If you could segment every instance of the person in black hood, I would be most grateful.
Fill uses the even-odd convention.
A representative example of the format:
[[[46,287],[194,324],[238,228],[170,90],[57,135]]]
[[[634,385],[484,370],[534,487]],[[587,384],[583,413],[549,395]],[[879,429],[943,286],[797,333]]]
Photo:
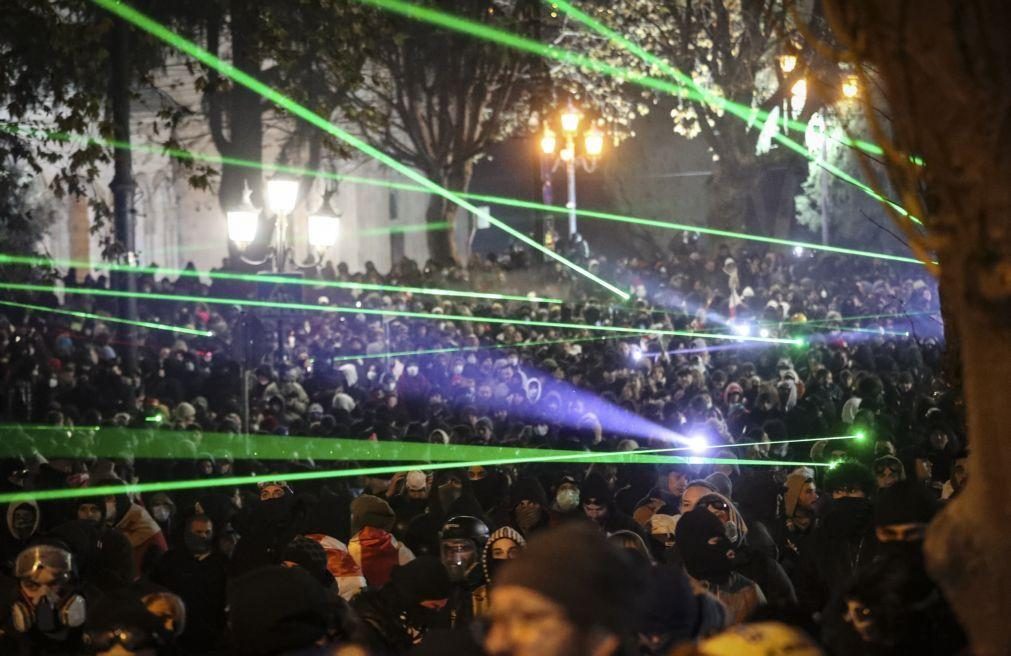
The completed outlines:
[[[182,547],[170,549],[161,559],[151,577],[154,582],[163,586],[180,597],[187,608],[188,617],[186,630],[180,638],[180,645],[189,653],[203,653],[214,648],[225,628],[226,581],[227,562],[225,557],[214,549],[214,535],[215,523],[206,515],[194,515],[187,519],[184,528]]]
[[[642,536],[642,529],[628,516],[620,513],[614,505],[612,492],[605,479],[596,473],[590,473],[580,486],[580,501],[584,515],[606,533],[612,533],[619,530],[630,530]]]
[[[438,533],[448,518],[463,515],[475,517],[489,524],[472,490],[471,483],[465,472],[458,470],[441,470],[435,477],[429,495],[428,509],[426,513],[417,517],[410,523],[404,536],[404,542],[416,555],[429,554],[437,556],[440,552]]]
[[[33,501],[27,500],[9,504],[6,508],[4,527],[0,528],[0,566],[4,572],[12,572],[14,560],[18,553],[28,545],[34,536],[38,533],[41,519],[39,506]]]
[[[874,556],[876,542],[873,533],[873,507],[869,497],[875,486],[873,475],[865,466],[854,462],[844,462],[830,469],[825,479],[824,488],[831,500],[826,509],[820,524],[812,534],[793,575],[793,579],[801,609],[811,614],[819,613],[859,565],[870,562]]]
[[[510,500],[511,510],[508,524],[522,534],[526,539],[534,533],[548,526],[549,519],[547,496],[542,485],[534,476],[521,476],[513,485],[510,494]]]
[[[404,565],[394,568],[389,582],[380,589],[367,589],[352,600],[351,604],[360,621],[354,641],[376,655],[401,654],[421,642],[428,630],[448,627],[448,614],[443,612],[451,592],[451,584],[444,565],[435,556],[423,555]]]
[[[900,558],[922,567],[923,558],[922,545],[927,526],[940,507],[929,489],[914,481],[903,481],[879,492],[874,508],[874,524],[877,543],[876,558]]]
[[[304,533],[302,526],[306,508],[295,495],[290,487],[284,481],[276,481],[259,484],[260,499],[254,505],[246,521],[238,529],[243,538],[238,541],[229,564],[230,575],[234,577],[259,567],[280,562],[280,556],[283,549],[296,535]]]
[[[682,515],[675,530],[675,542],[684,562],[687,573],[701,586],[713,594],[727,607],[729,624],[742,623],[766,602],[764,594],[757,584],[734,570],[735,551],[721,520],[706,508],[699,507]]]

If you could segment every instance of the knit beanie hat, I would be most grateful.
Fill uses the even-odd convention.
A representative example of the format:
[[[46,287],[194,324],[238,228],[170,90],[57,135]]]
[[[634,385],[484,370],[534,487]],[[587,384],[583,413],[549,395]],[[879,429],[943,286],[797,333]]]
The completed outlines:
[[[529,501],[538,504],[545,510],[548,506],[547,496],[541,483],[535,478],[531,476],[521,476],[513,485],[510,496],[511,500],[511,505],[514,507],[523,501]]]
[[[366,527],[374,527],[387,531],[391,531],[396,521],[395,512],[385,500],[372,495],[363,494],[353,500],[351,504],[351,529],[353,534]]]
[[[938,504],[932,493],[923,485],[914,480],[906,480],[879,491],[875,504],[874,515],[875,526],[883,526],[895,524],[920,523],[929,523],[938,509]]]
[[[287,544],[282,552],[281,561],[294,563],[303,568],[308,572],[325,587],[331,586],[334,582],[334,577],[329,571],[326,551],[320,543],[307,537],[299,535]]]
[[[592,503],[609,506],[613,501],[613,495],[604,478],[598,474],[590,474],[586,478],[580,488],[580,498],[583,503]]]
[[[452,591],[452,587],[446,568],[437,557],[429,555],[422,555],[408,563],[393,568],[389,584],[394,587],[400,594],[404,600],[410,604],[417,604],[424,601],[447,599]]]
[[[721,494],[729,499],[732,498],[733,486],[731,479],[724,472],[714,472],[704,479],[712,484],[717,490]]]
[[[326,634],[330,612],[326,590],[307,572],[299,567],[266,566],[252,571],[233,580],[228,591],[228,620],[231,636],[231,653],[253,656],[281,653],[299,648],[309,647]]]
[[[618,634],[624,634],[635,628],[639,600],[636,570],[628,557],[617,547],[608,543],[598,530],[587,522],[571,522],[535,535],[521,555],[503,566],[496,582],[497,587],[516,586],[532,590],[559,604],[573,623],[582,628],[600,627]]]
[[[789,518],[793,517],[801,493],[805,484],[812,479],[805,473],[799,472],[795,472],[788,475],[785,486],[784,501],[785,516]]]

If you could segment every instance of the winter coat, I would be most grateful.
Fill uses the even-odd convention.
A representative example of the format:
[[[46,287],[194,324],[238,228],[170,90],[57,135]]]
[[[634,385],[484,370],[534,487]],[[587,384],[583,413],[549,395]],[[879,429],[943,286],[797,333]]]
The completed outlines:
[[[227,571],[227,560],[220,553],[212,552],[202,559],[198,558],[185,549],[173,549],[165,553],[152,574],[152,580],[178,595],[184,602],[186,609],[186,625],[184,633],[180,637],[180,644],[189,654],[207,651],[215,645],[225,628],[225,616]]]

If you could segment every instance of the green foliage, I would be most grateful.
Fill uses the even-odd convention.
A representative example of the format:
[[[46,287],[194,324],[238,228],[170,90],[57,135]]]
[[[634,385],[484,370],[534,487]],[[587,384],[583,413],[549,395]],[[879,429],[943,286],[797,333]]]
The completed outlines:
[[[50,194],[38,184],[33,184],[32,176],[11,165],[9,161],[0,170],[0,243],[4,244],[5,252],[20,255],[34,255],[40,252],[41,241],[53,219],[53,205]],[[0,278],[6,281],[45,280],[51,276],[52,267],[37,267],[29,268],[3,265],[0,269]]]

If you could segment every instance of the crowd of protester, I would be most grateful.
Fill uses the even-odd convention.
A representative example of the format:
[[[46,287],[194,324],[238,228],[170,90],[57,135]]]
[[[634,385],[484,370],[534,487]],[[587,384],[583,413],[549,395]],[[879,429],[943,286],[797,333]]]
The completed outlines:
[[[140,328],[132,345],[119,325],[72,315],[0,310],[0,492],[10,494],[0,532],[0,654],[486,654],[490,656],[670,654],[957,654],[966,638],[924,567],[921,548],[925,527],[939,507],[966,484],[964,429],[958,396],[946,382],[936,288],[920,268],[870,259],[737,249],[685,239],[674,240],[662,258],[615,260],[574,253],[588,269],[632,292],[622,303],[564,269],[531,263],[521,250],[451,268],[402,261],[388,275],[326,267],[319,280],[564,295],[566,304],[505,302],[311,285],[302,298],[349,313],[256,310],[214,300],[292,292],[239,281],[146,275],[137,282],[141,291],[206,297],[206,302],[140,299],[140,316],[146,321],[211,331],[204,337]],[[613,452],[614,458],[437,467],[355,456],[333,461],[304,445],[431,445],[432,460],[456,445]],[[31,296],[32,303],[113,315],[117,301],[101,295]],[[681,446],[687,436],[695,455],[624,463],[638,451]],[[67,287],[103,288],[107,279],[67,272]],[[715,333],[796,340],[783,344],[704,337]],[[596,332],[557,324],[629,327],[639,333]],[[292,447],[267,453],[267,441]],[[256,473],[256,485],[235,480]]]

